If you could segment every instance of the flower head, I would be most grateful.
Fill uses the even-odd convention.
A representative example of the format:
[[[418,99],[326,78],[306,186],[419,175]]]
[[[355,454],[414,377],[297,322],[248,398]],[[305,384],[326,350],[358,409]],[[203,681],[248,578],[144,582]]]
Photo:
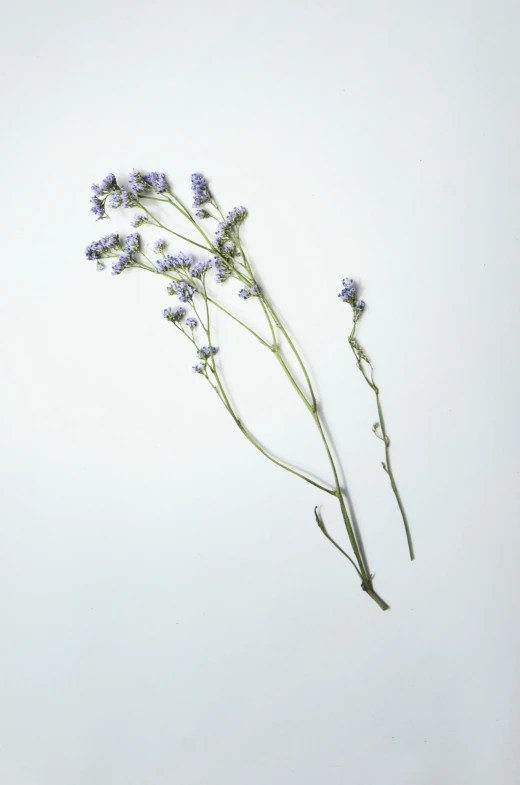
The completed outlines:
[[[189,269],[190,275],[195,278],[201,279],[207,271],[211,268],[212,264],[211,260],[199,260],[191,265]]]
[[[210,356],[214,355],[219,352],[219,347],[209,347],[201,347],[198,351],[198,357],[203,360],[207,360]]]
[[[135,207],[137,206],[137,202],[134,194],[127,190],[121,187],[120,192],[121,203],[123,207],[128,208]]]
[[[237,227],[242,223],[247,216],[247,210],[244,206],[240,206],[232,209],[228,214],[225,222],[228,226]]]
[[[152,189],[151,185],[143,175],[143,174],[136,169],[133,169],[128,178],[128,181],[131,193],[136,197],[141,194]]]
[[[250,287],[245,287],[239,290],[238,295],[242,299],[246,300],[253,296],[259,296],[259,288],[256,283]]]
[[[105,205],[108,195],[119,188],[115,177],[111,172],[102,180],[101,184],[92,184],[91,189],[94,195],[90,198],[91,206],[90,210],[95,215],[97,220],[103,219],[108,217],[105,211]],[[109,201],[109,206],[112,206]]]
[[[183,318],[186,312],[184,308],[180,307],[176,308],[169,307],[164,309],[162,313],[164,318],[173,323],[180,322]]]
[[[191,301],[197,289],[191,285],[188,281],[172,281],[167,287],[167,293],[171,295],[177,295],[180,301],[185,303]]]
[[[168,186],[166,180],[165,174],[161,172],[150,172],[150,173],[143,175],[143,179],[158,193],[162,193],[168,190]]]
[[[191,175],[191,187],[193,194],[193,206],[198,207],[205,203],[209,202],[212,198],[206,178],[200,173],[195,173]]]
[[[343,302],[349,303],[355,312],[354,317],[356,319],[358,318],[365,307],[365,301],[356,298],[356,284],[353,279],[349,278],[342,279],[342,289],[338,296]]]
[[[131,224],[135,229],[146,223],[150,223],[149,217],[145,214],[135,214],[131,220]]]
[[[198,364],[197,364],[192,367],[192,371],[195,373],[199,374],[203,374],[204,373],[204,369],[202,365]]]
[[[185,323],[192,330],[196,328],[197,324],[197,322],[195,318],[190,316],[186,318]]]
[[[121,246],[118,234],[113,233],[103,236],[99,241],[94,241],[85,248],[85,255],[88,260],[99,260],[99,259],[113,254],[114,249],[121,250]]]
[[[101,200],[98,196],[93,195],[90,200],[91,205],[90,211],[95,215],[97,220],[108,218],[105,211],[105,200]]]
[[[91,188],[95,195],[98,196],[105,195],[115,188],[119,188],[114,174],[110,173],[102,180],[100,185],[96,184],[92,184]]]
[[[342,284],[343,288],[339,294],[338,297],[344,301],[348,302],[352,301],[355,297],[356,293],[356,285],[353,279],[347,278],[342,280]]]
[[[153,244],[152,247],[153,252],[157,254],[162,254],[164,251],[166,247],[166,240],[162,238],[158,238]]]
[[[233,276],[233,267],[231,263],[227,260],[224,261],[222,258],[217,257],[213,257],[213,266],[217,271],[215,277],[216,283],[222,284],[231,277]]]
[[[123,246],[123,250],[127,252],[132,253],[139,251],[140,243],[140,237],[139,233],[135,232],[127,235],[125,242]]]
[[[129,267],[133,264],[134,260],[129,252],[125,252],[120,255],[114,261],[112,265],[112,275],[118,275],[125,269]]]

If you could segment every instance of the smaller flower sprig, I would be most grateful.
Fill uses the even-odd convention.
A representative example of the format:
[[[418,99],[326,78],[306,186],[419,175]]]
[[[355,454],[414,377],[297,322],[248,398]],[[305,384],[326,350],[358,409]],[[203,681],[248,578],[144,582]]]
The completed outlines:
[[[378,416],[378,421],[373,424],[372,431],[384,444],[385,454],[385,461],[381,464],[383,469],[389,477],[391,487],[396,499],[403,520],[411,561],[415,558],[412,540],[407,518],[404,508],[395,480],[390,460],[389,448],[390,440],[386,430],[380,399],[380,391],[374,380],[374,369],[372,363],[356,339],[356,331],[358,323],[365,309],[365,301],[357,299],[356,284],[352,278],[346,278],[341,281],[343,287],[338,296],[340,300],[349,304],[352,308],[353,326],[348,338],[349,345],[356,359],[356,365],[361,372],[366,382],[375,394]]]

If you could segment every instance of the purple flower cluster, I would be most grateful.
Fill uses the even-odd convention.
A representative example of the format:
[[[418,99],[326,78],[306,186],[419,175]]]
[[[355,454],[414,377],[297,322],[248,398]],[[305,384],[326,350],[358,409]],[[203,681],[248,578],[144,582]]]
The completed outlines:
[[[113,189],[118,187],[118,185],[114,174],[110,173],[102,180],[100,185],[96,184],[92,184],[91,188],[96,196],[102,196],[107,194]]]
[[[207,360],[210,356],[218,354],[219,348],[217,347],[209,347],[201,347],[198,351],[198,357],[203,360]]]
[[[123,246],[123,250],[131,253],[139,251],[140,247],[140,237],[139,233],[135,232],[127,235],[125,242]]]
[[[215,236],[224,240],[229,240],[232,236],[234,231],[236,233],[247,215],[247,211],[245,207],[236,207],[227,214],[226,219],[218,224]]]
[[[91,242],[85,249],[85,255],[88,260],[98,260],[113,254],[112,252],[121,248],[119,237],[117,234],[110,234],[102,237],[100,240]]]
[[[157,254],[162,254],[164,251],[166,247],[166,240],[162,238],[158,238],[153,244],[152,247],[153,252]]]
[[[97,220],[108,218],[105,211],[105,200],[101,200],[98,196],[95,195],[90,198],[91,207],[90,210],[95,216]]]
[[[348,302],[353,308],[355,310],[361,312],[364,308],[366,303],[362,300],[356,299],[356,285],[353,279],[349,278],[342,279],[342,289],[338,296],[343,302]]]
[[[145,214],[135,214],[131,220],[131,225],[135,228],[137,228],[144,224],[151,222],[149,217]]]
[[[220,255],[231,262],[233,258],[238,255],[238,250],[237,246],[239,229],[241,224],[247,215],[247,211],[245,207],[236,207],[228,213],[225,220],[220,222],[217,227],[215,234],[215,244],[219,251]]]
[[[131,266],[134,261],[130,253],[123,253],[116,258],[112,264],[112,275],[116,275],[120,274],[124,270]]]
[[[149,182],[152,188],[158,193],[163,193],[168,190],[168,187],[166,179],[165,174],[161,172],[152,172],[144,176],[144,179]]]
[[[102,180],[101,184],[92,184],[91,189],[94,194],[90,200],[91,206],[90,211],[95,215],[97,220],[108,218],[105,211],[105,204],[108,194],[115,188],[119,188],[114,174],[110,173]]]
[[[205,219],[211,217],[211,213],[204,209],[197,209],[195,212],[196,217],[200,219]]]
[[[191,187],[193,194],[193,207],[199,207],[212,199],[208,184],[206,179],[201,173],[195,173],[191,175]]]
[[[155,260],[156,270],[161,273],[169,271],[182,269],[187,270],[193,265],[194,261],[192,256],[180,252],[177,256],[167,255],[162,259],[158,260]]]
[[[192,330],[196,328],[197,324],[197,322],[195,318],[190,316],[186,318],[185,322],[188,327]]]
[[[181,321],[185,314],[185,309],[181,307],[175,308],[169,307],[164,309],[162,313],[164,318],[173,323],[177,323]]]
[[[180,301],[185,303],[191,301],[193,296],[197,290],[187,281],[172,281],[167,287],[166,292],[171,295],[177,295]]]
[[[134,207],[138,204],[138,196],[143,193],[152,190],[159,194],[163,193],[169,189],[164,174],[160,172],[142,173],[134,169],[129,178],[130,191],[119,186],[114,175],[110,173],[102,180],[101,184],[93,184],[91,187],[94,194],[91,198],[91,210],[98,219],[108,218],[105,208]],[[148,221],[144,216],[138,219],[136,215],[132,225],[136,227]]]
[[[250,287],[245,287],[239,290],[238,295],[242,299],[246,300],[253,296],[259,296],[259,287],[255,284]]]
[[[189,273],[193,278],[202,279],[205,274],[212,266],[211,260],[199,260],[192,265],[189,269]]]
[[[195,373],[199,374],[203,374],[204,373],[204,369],[202,365],[198,364],[194,365],[196,366],[192,366],[192,371]]]
[[[94,194],[90,199],[91,205],[91,212],[95,215],[97,220],[108,218],[105,210],[105,206],[108,198],[108,206],[112,207],[115,197],[114,195],[119,194],[120,188],[114,175],[110,173],[102,180],[101,184],[92,184],[91,188]]]
[[[247,216],[247,209],[242,206],[233,208],[226,217],[225,223],[230,226],[237,227],[241,225],[241,224]]]
[[[213,257],[213,265],[216,270],[215,281],[216,283],[223,284],[227,280],[233,275],[233,266],[228,262],[218,257]]]
[[[142,173],[135,169],[134,169],[129,176],[129,186],[132,193],[135,197],[141,194],[151,190],[155,191],[157,193],[162,193],[168,190],[166,179],[164,173],[158,172]]]
[[[111,192],[107,203],[109,207],[116,209],[122,206],[126,208],[137,207],[137,202],[134,195],[129,191],[121,186]]]
[[[122,248],[122,252],[112,264],[112,275],[117,275],[132,265],[135,261],[133,254],[140,251],[140,237],[138,233],[128,234]]]

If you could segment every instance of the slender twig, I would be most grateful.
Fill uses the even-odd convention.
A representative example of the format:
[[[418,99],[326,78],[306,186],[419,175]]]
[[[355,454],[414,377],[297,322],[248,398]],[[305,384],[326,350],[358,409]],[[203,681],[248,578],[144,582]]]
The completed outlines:
[[[375,394],[378,417],[378,422],[373,425],[373,433],[384,442],[385,462],[382,462],[382,468],[387,474],[402,517],[406,535],[410,559],[414,561],[415,555],[409,525],[402,501],[396,484],[391,464],[389,451],[390,441],[387,433],[380,400],[380,391],[374,380],[374,368],[368,357],[359,345],[355,337],[357,325],[359,318],[359,312],[353,309],[353,327],[348,339],[350,347],[356,359],[356,364],[366,382]],[[367,374],[363,362],[370,368],[370,378]]]

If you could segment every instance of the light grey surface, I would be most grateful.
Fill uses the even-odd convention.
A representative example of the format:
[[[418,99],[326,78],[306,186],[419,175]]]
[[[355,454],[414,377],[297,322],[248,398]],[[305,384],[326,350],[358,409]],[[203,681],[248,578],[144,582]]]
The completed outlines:
[[[518,4],[511,2],[255,2],[33,3],[5,8],[2,26],[3,105],[8,122],[2,129],[3,271],[0,293],[1,562],[0,593],[0,785],[329,785],[481,785],[518,783],[518,339],[518,73]],[[190,370],[193,356],[159,315],[169,301],[160,282],[144,274],[97,275],[83,257],[83,247],[111,227],[88,217],[89,185],[111,171],[121,177],[133,167],[165,170],[185,196],[191,171],[204,170],[226,208],[243,203],[251,210],[244,236],[256,266],[309,360],[345,472],[378,588],[393,609],[384,615],[361,593],[356,576],[317,532],[311,509],[319,502],[331,531],[343,535],[332,501],[269,464],[251,448]],[[327,469],[311,424],[273,363],[220,321],[217,339],[240,413],[267,445],[323,477]],[[359,336],[375,362],[393,445],[394,467],[410,517],[418,561],[409,564],[400,520],[380,465],[381,444],[370,434],[374,403],[346,351],[347,307],[337,303],[338,281],[347,274],[361,281],[368,305]],[[125,228],[129,213],[117,214],[112,228]]]

